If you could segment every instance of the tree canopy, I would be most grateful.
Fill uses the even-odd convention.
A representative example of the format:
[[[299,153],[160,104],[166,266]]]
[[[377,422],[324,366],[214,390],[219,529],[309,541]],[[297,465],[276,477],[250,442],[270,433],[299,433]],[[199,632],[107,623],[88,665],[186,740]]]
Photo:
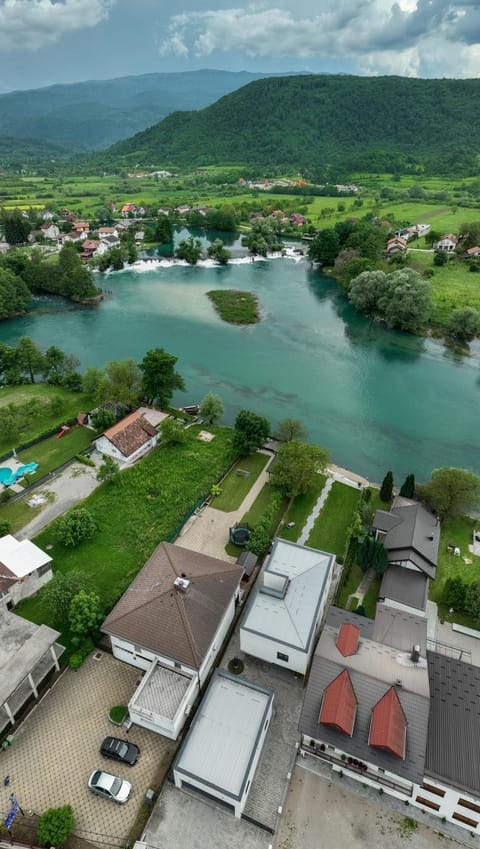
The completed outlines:
[[[263,445],[270,435],[270,425],[267,419],[252,412],[247,410],[241,410],[235,419],[233,445],[240,455],[245,456],[251,453]]]
[[[409,268],[402,268],[388,274],[382,271],[365,271],[351,281],[348,290],[348,297],[353,306],[369,314],[376,314],[383,318],[392,327],[411,332],[416,332],[428,322],[431,311],[430,288],[428,282],[421,277],[419,273]]]
[[[221,397],[210,391],[202,400],[199,408],[199,412],[202,419],[209,424],[211,424],[221,419],[224,412],[224,407]]]
[[[139,366],[142,374],[142,392],[148,403],[156,402],[162,407],[168,406],[175,390],[185,390],[185,384],[183,378],[174,368],[178,358],[161,348],[157,348],[148,350]]]
[[[272,485],[280,490],[285,496],[292,498],[305,493],[312,487],[316,474],[325,470],[330,458],[328,450],[312,444],[307,444],[297,441],[284,442],[280,447],[276,461],[272,467],[270,477]]]
[[[430,481],[423,486],[420,491],[421,497],[439,516],[441,520],[446,520],[479,508],[480,500],[480,476],[469,470],[451,467],[445,467],[434,470]]]

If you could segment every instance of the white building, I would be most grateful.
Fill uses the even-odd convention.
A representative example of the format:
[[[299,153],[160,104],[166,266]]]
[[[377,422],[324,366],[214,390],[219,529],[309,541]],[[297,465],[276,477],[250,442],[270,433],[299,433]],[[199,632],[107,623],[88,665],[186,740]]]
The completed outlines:
[[[162,541],[102,625],[102,630],[109,635],[114,657],[147,672],[129,702],[130,721],[173,739],[177,738],[221,649],[235,614],[235,605],[239,598],[242,569],[235,565]]]
[[[240,629],[240,644],[243,652],[300,673],[306,673],[313,651],[316,638],[327,600],[333,574],[335,559],[334,555],[276,538],[272,551],[261,572]]]
[[[254,775],[259,761],[271,718],[274,694],[268,689],[228,674],[222,670],[216,670],[173,767],[175,786],[189,790],[220,803],[240,818],[243,812]]]
[[[457,236],[453,234],[446,234],[439,240],[433,243],[433,250],[436,251],[453,252],[457,246],[458,240]]]
[[[105,431],[96,441],[96,448],[100,453],[110,456],[115,460],[127,463],[133,463],[154,448],[158,441],[158,433],[156,429],[139,410],[127,416]]]
[[[11,609],[21,600],[37,592],[52,576],[51,562],[52,558],[29,540],[18,541],[15,537],[9,534],[0,539],[0,603]]]

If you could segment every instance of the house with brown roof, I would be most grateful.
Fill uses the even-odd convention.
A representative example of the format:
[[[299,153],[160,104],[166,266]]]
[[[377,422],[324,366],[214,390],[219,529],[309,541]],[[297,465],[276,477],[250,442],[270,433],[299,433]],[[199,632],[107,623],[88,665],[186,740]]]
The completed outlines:
[[[96,441],[96,447],[99,452],[124,463],[133,463],[154,448],[158,441],[158,432],[142,412],[136,411],[127,416],[105,431]]]
[[[403,237],[395,236],[387,241],[386,252],[387,256],[391,256],[396,253],[405,253],[407,249],[407,241]]]
[[[173,739],[177,738],[208,675],[217,658],[234,617],[236,602],[239,596],[242,571],[238,566],[162,541],[102,625],[102,631],[109,636],[114,657],[146,672],[129,704],[130,721]]]

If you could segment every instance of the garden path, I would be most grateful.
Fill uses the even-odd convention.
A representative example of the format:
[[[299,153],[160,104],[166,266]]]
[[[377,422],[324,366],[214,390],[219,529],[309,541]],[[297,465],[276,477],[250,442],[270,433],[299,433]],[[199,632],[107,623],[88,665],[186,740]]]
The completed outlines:
[[[318,499],[311,512],[297,541],[299,545],[305,545],[313,527],[327,499],[334,481],[334,477],[328,477]]]
[[[358,599],[357,604],[360,605],[363,601],[364,597],[366,594],[375,576],[373,569],[368,569],[365,573],[362,579],[355,592],[348,596],[346,608],[348,611],[351,607],[351,602],[353,598]]]
[[[193,516],[185,526],[176,542],[180,546],[212,556],[228,562],[236,562],[236,557],[228,555],[225,550],[225,546],[229,540],[229,529],[238,522],[251,507],[263,487],[269,481],[268,469],[273,459],[273,455],[266,451],[261,451],[271,457],[270,459],[251,488],[238,509],[230,512],[221,511],[209,506],[202,508],[197,515]]]

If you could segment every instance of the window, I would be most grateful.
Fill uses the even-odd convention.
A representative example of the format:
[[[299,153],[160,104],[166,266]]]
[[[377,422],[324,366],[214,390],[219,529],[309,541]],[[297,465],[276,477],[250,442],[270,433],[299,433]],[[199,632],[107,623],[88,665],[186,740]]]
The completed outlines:
[[[40,577],[42,576],[50,570],[51,570],[51,564],[47,563],[37,569],[37,576]]]
[[[289,656],[281,652],[277,652],[277,659],[282,660],[280,661],[288,662],[289,660]]]
[[[440,811],[440,805],[420,796],[417,796],[416,799],[417,802],[427,807],[436,811]]]
[[[181,666],[181,663],[177,661],[174,661],[174,666],[175,668],[179,668],[180,670]]]
[[[463,798],[459,798],[458,803],[459,805],[469,809],[478,813],[480,813],[480,806],[471,802],[468,800]]]
[[[452,814],[452,819],[456,820],[474,828],[478,827],[478,821],[472,819],[456,812]]]
[[[445,791],[430,784],[426,782],[425,781],[422,785],[422,789],[427,791],[438,796],[443,797],[445,796]]]

